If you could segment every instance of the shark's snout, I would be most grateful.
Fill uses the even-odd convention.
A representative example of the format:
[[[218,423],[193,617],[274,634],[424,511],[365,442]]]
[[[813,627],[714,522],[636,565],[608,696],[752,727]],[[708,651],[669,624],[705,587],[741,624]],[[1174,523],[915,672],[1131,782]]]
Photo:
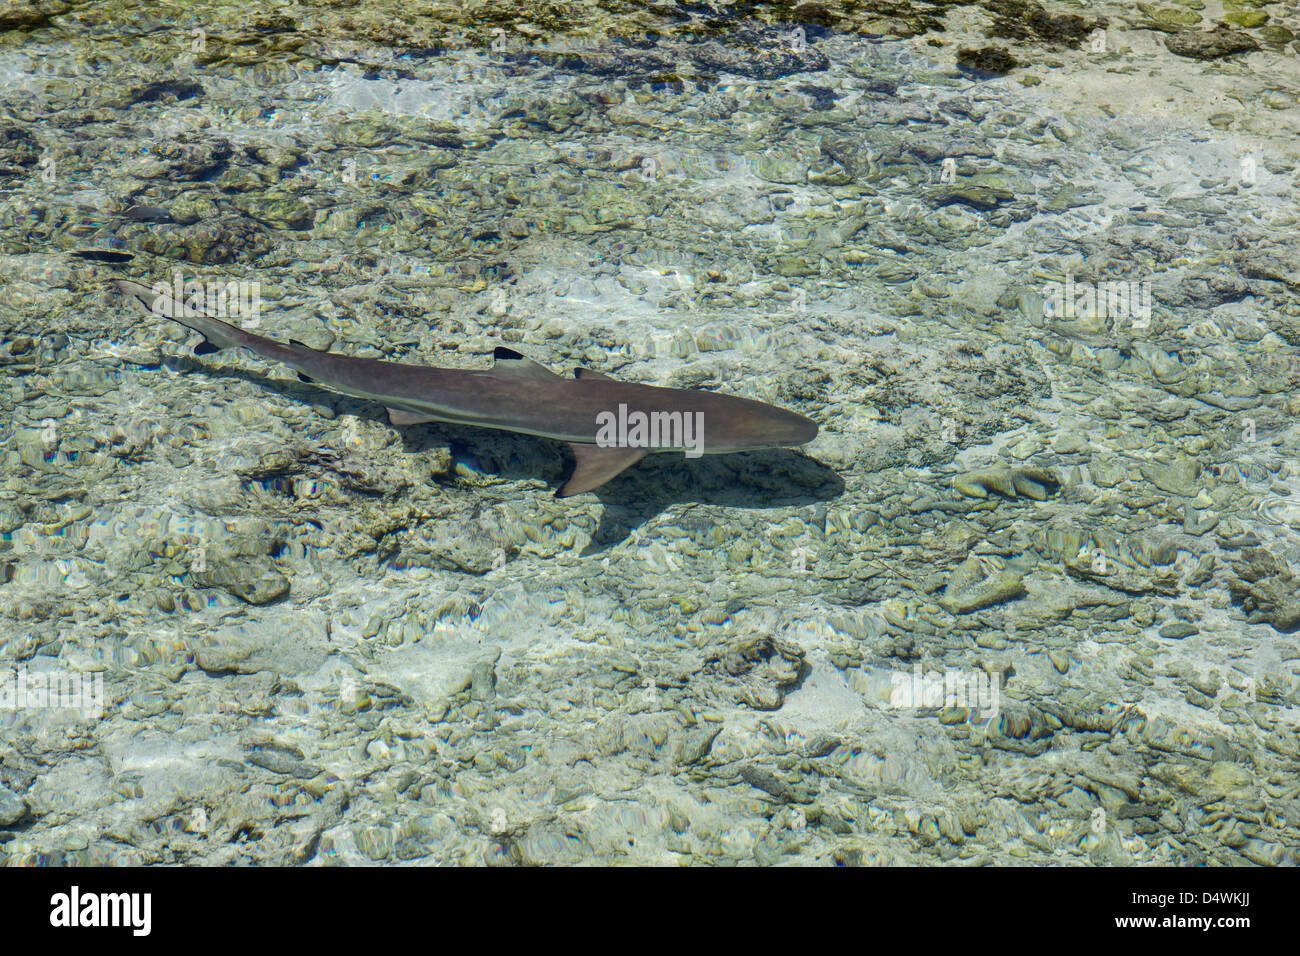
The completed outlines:
[[[774,412],[779,412],[774,421],[768,423],[768,432],[773,445],[782,447],[802,445],[813,440],[819,432],[819,425],[807,417],[781,409],[773,409]]]
[[[819,425],[812,420],[802,416],[795,416],[799,419],[792,427],[792,445],[800,445],[810,442],[819,434]]]

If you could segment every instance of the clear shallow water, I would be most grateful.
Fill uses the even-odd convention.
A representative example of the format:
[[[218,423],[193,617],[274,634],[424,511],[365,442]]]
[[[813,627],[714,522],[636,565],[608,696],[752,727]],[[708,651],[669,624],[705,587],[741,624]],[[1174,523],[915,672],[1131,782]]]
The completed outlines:
[[[954,72],[915,45],[815,35],[807,70],[762,80],[731,75],[688,85],[476,51],[410,56],[371,48],[361,64],[183,65],[161,78],[143,69],[144,48],[90,68],[40,44],[2,61],[18,81],[6,106],[27,111],[55,165],[52,183],[19,133],[5,210],[3,530],[5,664],[13,671],[103,677],[101,713],[35,706],[4,711],[5,787],[22,808],[2,846],[9,862],[532,863],[1275,863],[1293,860],[1296,726],[1294,612],[1294,309],[1285,282],[1294,156],[1261,144],[1252,182],[1242,181],[1243,136],[1174,116],[1112,117],[1061,109],[1054,90]],[[503,342],[559,372],[581,364],[633,382],[724,390],[809,414],[822,432],[805,450],[644,462],[595,495],[553,500],[569,462],[557,444],[450,425],[392,429],[378,406],[325,393],[244,352],[193,358],[182,332],[132,314],[105,287],[110,276],[166,280],[178,268],[186,279],[259,283],[259,333],[370,357],[480,369]],[[1052,316],[1042,308],[1049,282],[1149,282],[1151,316]],[[109,840],[104,821],[173,819],[183,837]],[[136,258],[117,267],[68,255],[84,247],[128,249]],[[261,820],[259,841],[228,840],[239,814]],[[171,222],[131,218],[131,205],[163,208]]]

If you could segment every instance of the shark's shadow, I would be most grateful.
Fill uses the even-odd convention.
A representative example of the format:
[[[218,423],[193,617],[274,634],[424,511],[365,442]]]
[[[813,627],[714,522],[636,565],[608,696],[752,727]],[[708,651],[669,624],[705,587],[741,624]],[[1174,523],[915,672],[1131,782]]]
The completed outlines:
[[[784,448],[687,459],[677,452],[651,455],[592,493],[606,506],[586,554],[610,548],[672,505],[685,502],[751,509],[803,506],[833,499],[844,491],[844,482],[831,468],[804,454]]]
[[[803,454],[785,448],[687,459],[682,453],[651,454],[591,493],[604,505],[598,525],[583,555],[600,552],[625,540],[634,531],[674,504],[689,503],[753,509],[802,506],[832,499],[844,492],[844,481],[829,467]],[[543,479],[557,488],[573,469],[572,454],[562,441],[439,422],[401,429],[405,449],[416,454],[446,445],[457,462],[486,474],[513,479]],[[381,412],[376,418],[386,420]]]
[[[679,453],[651,454],[592,493],[606,506],[585,555],[613,547],[673,504],[691,503],[755,509],[802,506],[833,499],[844,491],[844,482],[831,468],[803,454],[786,448],[688,458]],[[417,455],[448,447],[457,463],[484,474],[512,480],[543,479],[557,488],[573,468],[572,454],[561,441],[484,428],[443,423],[397,427],[406,452]],[[314,405],[324,405],[390,427],[385,408],[376,402],[349,397],[305,382],[280,380],[240,369],[217,369],[186,356],[169,364],[178,371],[239,380]],[[455,477],[444,480],[455,485]]]

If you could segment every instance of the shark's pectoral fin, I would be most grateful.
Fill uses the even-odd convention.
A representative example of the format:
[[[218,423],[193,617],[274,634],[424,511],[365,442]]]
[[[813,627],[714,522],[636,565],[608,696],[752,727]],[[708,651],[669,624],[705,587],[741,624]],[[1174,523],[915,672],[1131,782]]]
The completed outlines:
[[[395,426],[402,426],[420,424],[436,421],[439,419],[424,414],[391,407],[387,409],[390,423]]]
[[[576,461],[572,474],[563,486],[556,493],[557,498],[567,497],[595,489],[610,480],[645,456],[649,449],[632,447],[602,447],[597,445],[570,442],[569,446],[573,451]]]

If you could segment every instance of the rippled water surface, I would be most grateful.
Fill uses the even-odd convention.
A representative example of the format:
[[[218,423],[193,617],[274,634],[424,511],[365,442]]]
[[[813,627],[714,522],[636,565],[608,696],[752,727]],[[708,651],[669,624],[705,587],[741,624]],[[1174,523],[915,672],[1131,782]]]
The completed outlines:
[[[1299,847],[1300,471],[1296,458],[1300,329],[1294,16],[1283,4],[1206,2],[1137,10],[1106,4],[799,5],[795,10],[501,5],[496,18],[339,4],[255,14],[219,3],[165,4],[128,15],[105,3],[0,4],[0,309],[0,858],[8,863],[529,864],[1293,864]],[[387,361],[482,370],[502,344],[565,376],[580,366],[629,382],[727,392],[802,413],[821,427],[805,447],[711,456],[652,455],[594,492],[556,499],[573,461],[562,442],[459,425],[391,426],[382,405],[329,391],[244,350],[194,355],[195,334],[129,307],[110,279],[194,286],[253,304],[226,319],[272,339]]]

